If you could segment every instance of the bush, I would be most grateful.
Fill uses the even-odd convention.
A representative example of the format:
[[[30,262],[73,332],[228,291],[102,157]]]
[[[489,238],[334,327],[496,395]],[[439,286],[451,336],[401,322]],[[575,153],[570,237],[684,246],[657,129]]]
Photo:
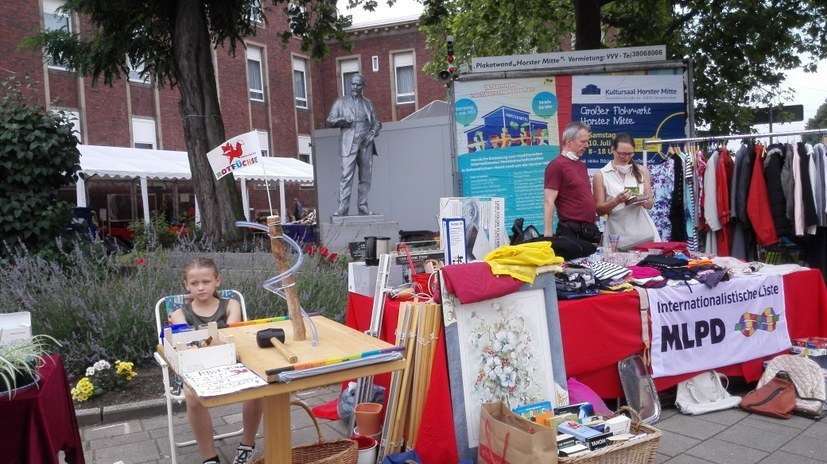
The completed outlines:
[[[237,289],[245,296],[249,318],[272,317],[287,314],[286,302],[261,287],[263,281],[277,274],[272,256],[267,253],[212,253],[192,248],[192,244],[180,242],[177,249],[134,252],[123,255],[107,255],[102,244],[64,246],[59,259],[48,259],[23,249],[10,252],[10,257],[0,263],[0,312],[28,311],[32,313],[33,332],[50,334],[63,344],[60,352],[71,376],[81,376],[88,366],[101,359],[120,359],[134,361],[137,366],[151,363],[157,340],[154,319],[154,305],[161,296],[185,293],[182,283],[181,270],[185,263],[198,255],[215,259],[222,274],[222,287]],[[317,253],[308,257],[296,277],[302,304],[308,312],[323,310],[324,316],[343,322],[347,304],[347,264],[343,258]]]

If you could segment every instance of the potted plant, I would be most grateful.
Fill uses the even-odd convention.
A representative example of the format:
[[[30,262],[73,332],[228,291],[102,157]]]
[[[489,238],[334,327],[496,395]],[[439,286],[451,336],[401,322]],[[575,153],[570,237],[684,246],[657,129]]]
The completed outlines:
[[[61,345],[52,336],[41,334],[26,339],[16,340],[0,346],[0,396],[4,393],[11,399],[15,391],[28,385],[36,383],[39,378],[38,373],[39,368],[45,363],[44,357],[51,353],[52,344]]]

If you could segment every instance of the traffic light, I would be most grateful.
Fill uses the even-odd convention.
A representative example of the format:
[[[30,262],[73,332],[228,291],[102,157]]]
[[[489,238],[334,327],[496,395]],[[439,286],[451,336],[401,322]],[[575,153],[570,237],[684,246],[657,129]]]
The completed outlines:
[[[447,65],[447,69],[440,71],[439,75],[439,79],[444,82],[447,82],[455,77],[454,52],[454,45],[452,36],[446,36]]]

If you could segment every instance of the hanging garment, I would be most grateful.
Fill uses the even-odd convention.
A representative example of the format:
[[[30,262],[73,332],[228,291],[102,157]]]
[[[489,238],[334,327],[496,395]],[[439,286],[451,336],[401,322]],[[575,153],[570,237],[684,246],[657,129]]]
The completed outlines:
[[[766,155],[764,159],[764,171],[773,222],[778,236],[790,236],[793,232],[792,224],[786,216],[786,199],[781,179],[781,174],[784,164],[783,144],[773,144],[768,147]]]
[[[696,222],[694,194],[694,169],[691,154],[681,153],[681,156],[684,161],[684,191],[686,219],[686,230],[688,238],[687,242],[690,250],[696,251],[698,247],[698,239],[696,226]]]
[[[786,215],[795,229],[795,183],[793,166],[795,161],[795,151],[792,144],[785,144],[785,156],[784,167],[782,168],[781,181],[784,192],[786,203]]]
[[[671,234],[671,226],[668,215],[671,202],[671,193],[674,189],[674,170],[672,158],[667,158],[663,163],[649,166],[654,205],[650,211],[650,215],[663,241],[669,241]]]
[[[718,211],[718,216],[722,226],[720,231],[716,235],[718,242],[718,255],[730,256],[731,232],[731,228],[730,219],[731,219],[729,187],[731,183],[734,169],[734,163],[726,147],[721,147],[719,154],[719,159],[716,168],[716,185],[717,193],[716,200]]]
[[[801,158],[802,195],[804,212],[805,233],[809,235],[814,235],[817,223],[817,219],[813,191],[813,186],[810,177],[811,168],[810,163],[812,152],[812,147],[799,141],[798,148]]]
[[[619,235],[618,249],[625,251],[641,243],[660,241],[660,236],[656,227],[647,210],[640,205],[631,205],[619,204],[608,213],[606,227],[603,234],[603,247],[609,247],[609,235]],[[601,168],[606,198],[613,198],[625,190],[634,187],[640,192],[644,192],[644,184],[638,181],[631,172],[622,177],[611,161]]]
[[[756,234],[758,242],[763,245],[770,245],[778,242],[778,238],[776,234],[770,209],[766,183],[764,179],[762,156],[764,147],[760,145],[754,145],[753,169],[747,206],[747,213],[751,224]]]
[[[795,145],[791,148],[793,149],[792,175],[794,186],[794,228],[796,236],[803,236],[805,232],[804,205],[803,200],[803,187],[801,175],[801,153]]]
[[[684,174],[683,159],[673,154],[672,158],[674,165],[674,188],[671,201],[669,216],[670,222],[673,226],[670,239],[672,241],[680,241],[685,242],[688,238],[685,228],[680,226],[685,223],[684,204]]]
[[[813,148],[813,154],[812,158],[815,168],[815,176],[810,177],[815,180],[815,187],[814,189],[816,212],[818,219],[818,226],[827,226],[827,214],[825,210],[827,207],[827,189],[825,185],[826,176],[825,175],[825,169],[827,169],[827,148],[823,143],[818,143]]]
[[[740,259],[746,260],[748,254],[747,237],[749,226],[746,214],[746,200],[749,184],[749,178],[751,174],[746,144],[742,144],[736,153],[733,165],[733,178],[730,187],[730,203],[732,228],[731,255]]]
[[[721,226],[717,209],[717,166],[719,154],[718,151],[714,151],[708,160],[707,166],[704,172],[704,190],[703,207],[704,211],[703,215],[706,221],[708,228],[706,236],[705,250],[706,254],[717,255],[717,239],[716,232],[720,230]]]

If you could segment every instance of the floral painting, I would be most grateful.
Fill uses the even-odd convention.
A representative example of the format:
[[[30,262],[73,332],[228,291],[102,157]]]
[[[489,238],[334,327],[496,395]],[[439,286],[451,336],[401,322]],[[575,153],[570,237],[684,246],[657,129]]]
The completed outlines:
[[[542,401],[551,401],[553,405],[563,404],[561,397],[567,398],[564,386],[561,394],[554,380],[549,332],[546,314],[546,300],[542,288],[523,291],[481,302],[462,304],[451,294],[443,303],[443,311],[447,316],[446,326],[451,323],[452,330],[446,329],[446,337],[458,341],[457,346],[449,348],[449,361],[452,385],[456,379],[462,383],[463,400],[459,411],[455,411],[455,417],[461,413],[464,417],[464,441],[470,449],[478,446],[480,408],[483,403],[501,401],[510,408]]]

